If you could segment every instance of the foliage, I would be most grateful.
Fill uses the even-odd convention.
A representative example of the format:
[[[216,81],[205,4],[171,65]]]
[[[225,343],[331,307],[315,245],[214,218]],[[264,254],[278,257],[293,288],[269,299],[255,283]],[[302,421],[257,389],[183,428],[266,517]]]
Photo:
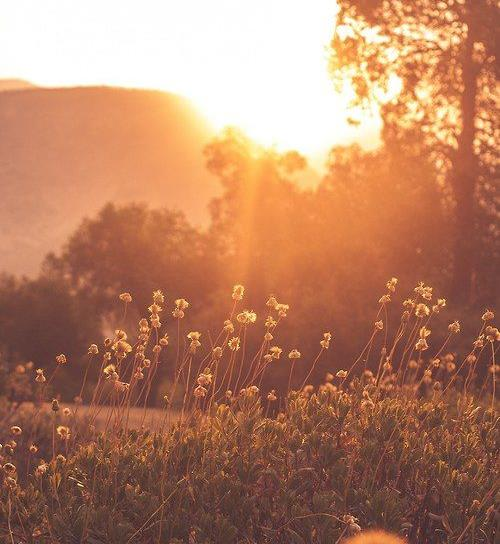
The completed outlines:
[[[498,101],[495,95],[498,73],[496,38],[500,14],[497,3],[491,0],[417,0],[410,2],[402,0],[340,0],[336,32],[332,42],[332,70],[338,82],[351,84],[355,94],[354,105],[364,107],[373,102],[380,104],[386,141],[399,141],[412,147],[419,147],[432,155],[441,178],[453,198],[455,226],[454,298],[470,301],[473,275],[483,271],[476,261],[488,247],[485,263],[494,260],[497,267],[500,256],[499,233],[495,220],[498,215],[497,183],[498,165],[495,134],[498,130]]]
[[[388,331],[388,306],[394,302],[397,279],[391,278],[380,301],[373,332],[361,354],[345,369],[329,375],[317,386],[307,384],[311,371],[336,341],[328,331],[322,335],[316,359],[307,359],[295,347],[285,356],[277,338],[290,307],[272,297],[267,300],[262,345],[253,359],[245,350],[246,333],[258,328],[256,312],[240,308],[245,288],[235,285],[226,321],[211,343],[196,331],[185,332],[183,323],[191,307],[186,299],[175,299],[172,312],[179,336],[164,335],[162,321],[169,321],[164,294],[155,291],[148,318],[141,319],[136,340],[120,329],[102,346],[89,346],[89,368],[103,349],[98,382],[92,391],[82,386],[82,401],[90,405],[86,422],[78,418],[79,403],[67,410],[53,400],[49,411],[37,410],[28,422],[20,418],[2,429],[0,512],[0,533],[6,542],[180,543],[335,542],[369,528],[381,528],[406,536],[411,543],[449,544],[493,542],[499,535],[498,474],[499,441],[496,390],[498,366],[494,361],[500,333],[492,324],[494,312],[484,311],[480,331],[462,359],[445,350],[452,338],[460,332],[460,323],[451,322],[444,344],[427,356],[432,328],[447,305],[445,299],[434,299],[433,288],[420,283],[403,303],[403,313],[394,330]],[[164,421],[156,429],[134,428],[128,423],[132,406],[145,406],[153,381],[166,373],[172,376],[165,398],[165,418],[178,385],[185,392],[180,417],[172,427]],[[262,393],[258,384],[278,364],[290,372],[288,390]],[[47,388],[56,372],[64,372],[69,361],[61,354],[51,375],[36,370],[33,392],[40,401],[47,398]],[[103,402],[113,406],[104,429],[97,433],[93,425]],[[133,302],[130,293],[119,295],[125,308]],[[308,375],[297,380],[296,365],[303,365]]]

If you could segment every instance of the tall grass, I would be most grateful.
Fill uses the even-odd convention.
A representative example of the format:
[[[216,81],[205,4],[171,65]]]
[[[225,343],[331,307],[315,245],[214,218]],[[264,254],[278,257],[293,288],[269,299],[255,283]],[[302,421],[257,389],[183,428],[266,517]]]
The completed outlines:
[[[459,359],[449,351],[454,336],[460,333],[460,323],[451,322],[441,345],[431,348],[432,326],[445,310],[446,300],[434,298],[431,288],[420,283],[404,304],[395,330],[388,330],[388,317],[398,280],[390,279],[373,322],[373,330],[361,354],[346,367],[327,373],[321,384],[308,383],[325,353],[334,348],[335,336],[329,331],[319,333],[317,356],[305,362],[297,346],[286,350],[278,344],[280,325],[291,309],[270,296],[263,319],[243,307],[244,287],[235,285],[226,321],[212,338],[182,327],[190,303],[178,298],[168,312],[164,295],[156,290],[147,317],[140,320],[135,335],[123,331],[131,294],[120,294],[123,312],[120,328],[100,346],[90,345],[79,394],[70,409],[49,396],[54,379],[70,362],[60,353],[50,373],[19,364],[7,378],[10,384],[4,391],[17,399],[4,400],[1,455],[0,534],[5,542],[180,543],[230,542],[335,543],[369,528],[383,528],[406,537],[410,542],[451,543],[488,543],[499,537],[498,427],[495,359],[500,333],[492,324],[493,312],[485,311],[469,351]],[[167,374],[171,377],[165,390],[162,422],[153,430],[144,425],[154,383]],[[288,387],[262,390],[269,367],[286,364]],[[261,344],[252,356],[247,353],[247,330],[263,323]],[[19,391],[34,389],[35,408],[21,408]],[[175,321],[173,338],[163,332],[166,318]],[[97,382],[89,388],[89,379],[98,365]],[[172,355],[169,369],[163,361],[167,349]],[[95,428],[105,406],[103,429]],[[297,380],[297,363],[303,366]]]

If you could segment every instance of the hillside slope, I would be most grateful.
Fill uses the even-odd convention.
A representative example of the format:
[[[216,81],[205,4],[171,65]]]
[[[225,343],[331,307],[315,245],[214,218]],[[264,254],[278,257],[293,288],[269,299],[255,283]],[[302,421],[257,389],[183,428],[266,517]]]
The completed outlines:
[[[217,181],[205,170],[202,149],[214,134],[205,120],[182,98],[162,92],[99,87],[95,88],[48,89],[35,88],[0,92],[0,256],[0,271],[35,274],[47,251],[57,250],[84,217],[93,214],[107,202],[143,201],[156,206],[166,206],[182,209],[194,223],[203,224],[207,219],[207,203],[218,191]]]

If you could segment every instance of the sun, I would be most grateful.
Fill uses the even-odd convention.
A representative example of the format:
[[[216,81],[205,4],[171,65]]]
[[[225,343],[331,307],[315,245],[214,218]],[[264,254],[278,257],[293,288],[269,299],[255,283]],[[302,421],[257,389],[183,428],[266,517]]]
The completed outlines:
[[[256,2],[243,14],[229,5],[219,23],[221,30],[208,36],[200,29],[205,51],[200,53],[204,59],[200,66],[203,76],[197,71],[187,74],[180,90],[194,101],[217,129],[230,125],[237,126],[259,143],[281,149],[296,149],[307,155],[320,154],[335,144],[348,143],[360,135],[347,123],[349,96],[335,92],[328,69],[328,45],[334,30],[337,7],[331,0],[315,0],[313,10],[310,2],[273,0],[273,2]]]
[[[145,0],[139,3],[120,0],[91,0],[65,3],[58,0],[17,0],[8,2],[0,26],[0,47],[8,53],[0,58],[0,75],[21,77],[37,84],[50,86],[103,85],[161,89],[189,97],[217,130],[230,124],[239,127],[258,143],[282,149],[295,149],[307,155],[317,155],[334,145],[373,139],[377,131],[376,122],[367,118],[361,127],[354,128],[347,123],[349,97],[335,92],[328,69],[328,46],[334,32],[337,9],[336,0]]]

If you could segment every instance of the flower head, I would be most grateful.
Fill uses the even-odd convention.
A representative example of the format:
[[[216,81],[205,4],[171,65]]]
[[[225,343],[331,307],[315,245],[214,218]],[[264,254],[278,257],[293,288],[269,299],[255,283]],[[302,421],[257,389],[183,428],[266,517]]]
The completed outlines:
[[[330,332],[326,332],[323,334],[323,338],[320,342],[320,346],[324,349],[328,349],[330,345],[331,337],[332,339],[332,335]]]
[[[288,358],[293,360],[302,358],[301,357],[301,353],[296,349],[294,349],[290,351],[288,355]]]
[[[56,429],[57,434],[61,440],[69,440],[70,436],[70,431],[69,427],[61,425],[58,425]]]
[[[119,299],[127,304],[132,302],[132,297],[130,293],[126,292],[119,294]]]
[[[232,299],[236,301],[240,301],[243,299],[244,291],[245,289],[243,285],[238,284],[233,287],[232,298]]]
[[[66,364],[67,363],[67,359],[65,355],[64,354],[60,354],[56,356],[56,363],[60,365]]]

